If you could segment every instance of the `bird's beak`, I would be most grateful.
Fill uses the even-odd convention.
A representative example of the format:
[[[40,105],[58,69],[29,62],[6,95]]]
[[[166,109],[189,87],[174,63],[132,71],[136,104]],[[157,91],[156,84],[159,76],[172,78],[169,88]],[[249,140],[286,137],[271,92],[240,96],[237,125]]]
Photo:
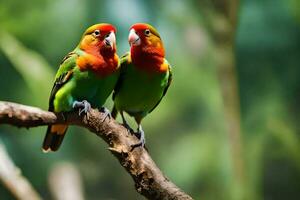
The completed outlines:
[[[116,41],[116,37],[114,32],[110,32],[110,33],[104,40],[106,46],[112,48],[113,49],[115,45]]]
[[[137,46],[141,44],[141,40],[140,38],[136,33],[134,29],[131,29],[129,35],[128,39],[130,46]]]

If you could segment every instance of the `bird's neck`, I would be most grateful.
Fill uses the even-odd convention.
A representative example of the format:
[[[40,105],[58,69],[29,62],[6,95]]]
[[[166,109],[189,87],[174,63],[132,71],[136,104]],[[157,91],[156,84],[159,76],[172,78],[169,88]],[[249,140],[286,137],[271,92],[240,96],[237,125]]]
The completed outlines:
[[[165,72],[166,70],[164,66],[163,67],[164,61],[164,49],[162,48],[148,47],[132,46],[130,51],[131,53],[131,58],[132,62],[137,68],[151,72]]]
[[[83,54],[81,54],[77,60],[77,64],[79,67],[81,71],[86,71],[88,70],[93,72],[97,75],[101,77],[104,77],[113,73],[117,70],[118,64],[118,59],[119,59],[115,52],[100,52],[99,50],[91,49],[87,49],[89,50],[85,50]]]

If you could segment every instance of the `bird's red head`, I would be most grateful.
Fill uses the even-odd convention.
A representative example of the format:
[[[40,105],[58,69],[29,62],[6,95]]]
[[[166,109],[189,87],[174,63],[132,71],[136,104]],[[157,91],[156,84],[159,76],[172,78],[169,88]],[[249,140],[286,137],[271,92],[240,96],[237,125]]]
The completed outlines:
[[[85,51],[93,54],[97,53],[104,54],[114,54],[116,51],[116,39],[115,32],[116,34],[116,29],[113,25],[104,23],[100,23],[102,24],[96,24],[88,28],[83,35],[80,44],[80,48]]]
[[[148,53],[151,54],[155,54],[156,56],[160,56],[164,57],[164,49],[162,41],[160,36],[156,29],[150,25],[145,23],[138,23],[131,26],[130,31],[128,38],[129,43],[131,47],[131,53],[133,53],[136,51],[141,51],[146,54]]]
[[[118,67],[118,61],[119,59],[116,53],[116,39],[115,35],[116,31],[116,28],[110,24],[103,23],[101,24],[96,24],[88,28],[83,35],[79,45],[79,48],[87,53],[81,56],[76,60],[77,64],[81,71],[90,70],[98,75],[103,77],[108,75],[116,71]]]

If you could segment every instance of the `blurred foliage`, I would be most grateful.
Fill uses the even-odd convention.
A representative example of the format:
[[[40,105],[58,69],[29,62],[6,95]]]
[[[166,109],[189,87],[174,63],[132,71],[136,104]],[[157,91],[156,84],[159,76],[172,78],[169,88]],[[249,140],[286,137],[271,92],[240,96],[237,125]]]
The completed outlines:
[[[242,158],[245,162],[246,186],[236,186],[233,177],[233,166],[230,154],[230,139],[226,133],[226,121],[219,78],[215,58],[215,47],[211,34],[206,28],[208,22],[203,11],[210,9],[205,7],[200,11],[193,0],[154,1],[122,0],[83,1],[75,0],[26,0],[0,0],[0,99],[38,106],[46,109],[54,74],[62,58],[75,47],[84,29],[93,23],[104,22],[112,23],[118,28],[117,37],[119,56],[128,50],[127,36],[130,25],[141,21],[153,24],[160,32],[165,44],[168,59],[173,66],[174,74],[174,81],[168,93],[160,105],[144,122],[148,149],[158,165],[168,177],[196,199],[238,199],[240,193],[245,193],[245,199],[298,199],[300,195],[300,156],[299,125],[300,111],[298,106],[300,85],[299,73],[300,53],[300,5],[298,0],[245,0],[240,3],[239,15],[236,37],[236,66],[241,108],[242,144]],[[131,178],[106,149],[106,144],[82,128],[71,127],[61,148],[56,154],[43,154],[40,149],[46,128],[38,128],[27,130],[4,126],[0,126],[0,135],[14,161],[45,199],[51,199],[47,183],[48,170],[57,162],[68,160],[78,167],[84,179],[85,195],[87,199],[143,199],[135,190]],[[0,199],[12,199],[4,187],[0,187]],[[110,98],[107,103],[111,105]]]

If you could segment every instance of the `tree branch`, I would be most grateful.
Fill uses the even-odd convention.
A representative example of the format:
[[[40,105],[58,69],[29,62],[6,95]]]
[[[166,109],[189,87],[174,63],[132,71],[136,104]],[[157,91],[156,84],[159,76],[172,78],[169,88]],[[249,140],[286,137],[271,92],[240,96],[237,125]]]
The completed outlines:
[[[51,193],[55,200],[84,200],[84,194],[83,190],[82,181],[79,171],[75,166],[74,164],[67,162],[60,162],[53,167],[52,168],[48,177],[48,180],[50,188]]]
[[[6,150],[4,145],[0,142],[0,182],[2,182],[3,186],[5,186],[13,196],[15,198],[19,200],[24,200],[28,199],[35,200],[40,200],[42,199],[27,179],[22,174],[20,169],[16,166],[15,165],[9,156]]]
[[[65,123],[71,125],[76,125],[87,128],[105,141],[109,145],[109,149],[127,171],[132,177],[135,183],[135,187],[138,192],[149,199],[154,199],[191,200],[192,198],[181,190],[165,176],[156,165],[147,151],[143,148],[136,148],[131,152],[131,145],[137,143],[138,139],[127,131],[127,129],[112,119],[111,120],[105,119],[104,114],[99,112],[98,110],[92,109],[85,116],[79,117],[77,112],[72,112],[64,114],[64,117],[60,114],[44,111],[34,107],[26,106],[14,103],[0,101],[0,124],[8,124],[20,127],[33,127],[45,125]]]
[[[225,118],[232,163],[233,185],[238,188],[242,188],[238,195],[239,195],[238,199],[245,199],[247,184],[248,181],[245,172],[245,162],[243,158],[243,142],[241,129],[240,104],[240,99],[238,85],[238,78],[236,68],[235,41],[235,37],[237,26],[240,0],[205,0],[203,1],[194,1],[198,3],[199,7],[204,14],[207,24],[207,28],[210,32],[215,45],[214,54],[215,52],[215,58],[220,87],[222,95],[224,108],[224,114]]]

